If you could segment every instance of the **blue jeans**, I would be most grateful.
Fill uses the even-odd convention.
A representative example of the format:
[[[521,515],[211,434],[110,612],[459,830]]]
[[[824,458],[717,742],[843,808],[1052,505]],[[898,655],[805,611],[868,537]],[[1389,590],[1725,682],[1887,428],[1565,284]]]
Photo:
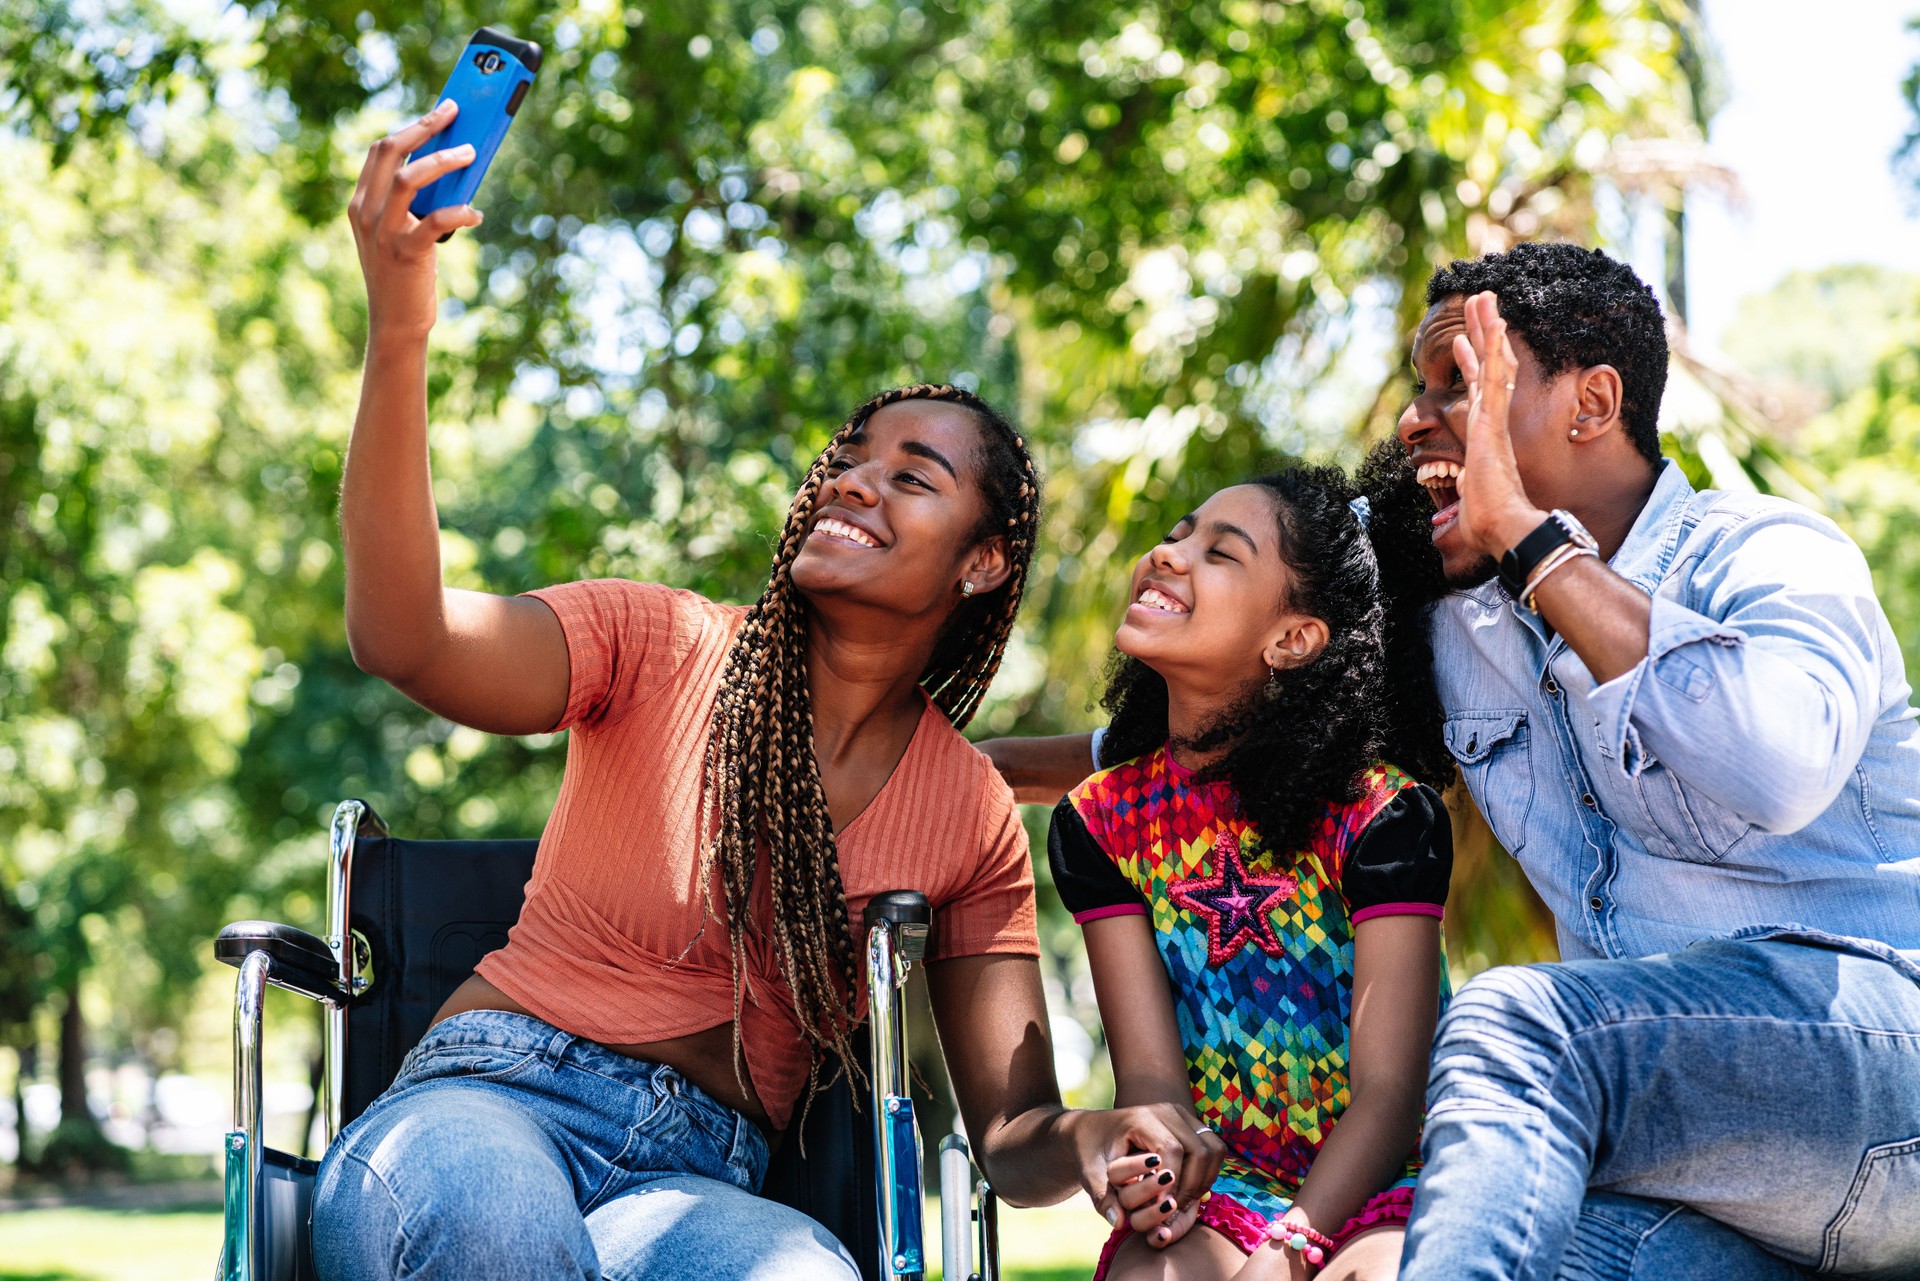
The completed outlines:
[[[770,1156],[764,1137],[744,1116],[707,1096],[671,1068],[625,1057],[524,1015],[479,1010],[454,1016],[433,1027],[409,1055],[391,1087],[338,1137],[322,1162],[315,1189],[313,1232],[315,1260],[322,1281],[535,1279],[754,1278],[856,1281],[858,1273],[842,1246],[812,1218],[756,1195]]]
[[[1666,956],[1495,969],[1474,979],[1456,995],[1439,1031],[1430,1086],[1422,1174],[1403,1254],[1401,1280],[1785,1281],[1812,1273],[1920,1279],[1920,969],[1889,949],[1797,930],[1762,936],[1706,941]]]

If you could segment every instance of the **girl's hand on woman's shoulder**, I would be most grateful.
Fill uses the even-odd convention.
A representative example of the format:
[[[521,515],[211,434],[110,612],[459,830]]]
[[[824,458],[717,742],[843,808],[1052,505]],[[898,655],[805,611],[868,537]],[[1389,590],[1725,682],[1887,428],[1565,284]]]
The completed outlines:
[[[1192,1225],[1226,1154],[1225,1145],[1211,1129],[1200,1129],[1191,1112],[1168,1102],[1082,1113],[1073,1133],[1082,1184],[1098,1210],[1116,1227],[1124,1219],[1154,1245],[1163,1247],[1180,1238]]]

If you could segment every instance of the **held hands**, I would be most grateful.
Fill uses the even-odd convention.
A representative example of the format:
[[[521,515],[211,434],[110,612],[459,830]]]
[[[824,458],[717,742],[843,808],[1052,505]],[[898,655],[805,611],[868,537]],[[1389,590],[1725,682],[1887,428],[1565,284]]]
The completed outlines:
[[[409,163],[403,163],[409,154],[453,122],[458,104],[445,100],[421,118],[378,141],[369,152],[347,210],[368,292],[370,328],[373,332],[425,336],[437,317],[435,242],[459,228],[478,226],[483,216],[468,205],[438,209],[424,219],[415,218],[408,208],[417,192],[445,174],[471,164],[476,154],[470,145],[445,149]]]
[[[1163,1248],[1184,1235],[1194,1224],[1227,1149],[1212,1130],[1200,1130],[1190,1111],[1165,1103],[1117,1109],[1091,1115],[1096,1120],[1079,1153],[1083,1184],[1094,1204],[1114,1227],[1125,1221],[1157,1248]]]
[[[1485,292],[1470,297],[1464,305],[1465,335],[1454,337],[1454,361],[1467,385],[1469,398],[1465,437],[1465,468],[1458,481],[1461,533],[1471,547],[1497,559],[1546,518],[1546,513],[1529,501],[1522,485],[1508,423],[1519,364],[1493,293]]]

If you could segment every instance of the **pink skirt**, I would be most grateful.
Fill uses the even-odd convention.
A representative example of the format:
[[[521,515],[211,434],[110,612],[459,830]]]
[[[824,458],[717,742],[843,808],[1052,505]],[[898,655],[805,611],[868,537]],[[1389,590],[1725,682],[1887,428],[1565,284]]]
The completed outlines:
[[[1249,1255],[1267,1241],[1268,1220],[1228,1196],[1216,1195],[1202,1206],[1197,1222],[1220,1233]],[[1413,1197],[1413,1188],[1396,1186],[1369,1198],[1359,1212],[1334,1233],[1329,1234],[1335,1245],[1335,1253],[1361,1233],[1381,1226],[1403,1226],[1409,1218]],[[1124,1221],[1110,1236],[1100,1255],[1093,1281],[1104,1281],[1120,1244],[1134,1232]]]

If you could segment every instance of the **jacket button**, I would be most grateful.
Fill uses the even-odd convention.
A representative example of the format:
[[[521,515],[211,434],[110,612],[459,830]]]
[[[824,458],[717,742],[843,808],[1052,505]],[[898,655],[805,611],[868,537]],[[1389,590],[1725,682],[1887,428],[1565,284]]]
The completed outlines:
[[[1550,695],[1558,696],[1559,691],[1559,687],[1556,680],[1549,676],[1545,685],[1545,691]]]
[[[1582,804],[1591,810],[1597,808],[1597,802],[1594,796],[1590,792],[1582,795],[1581,800]]]
[[[1592,896],[1589,901],[1589,905],[1592,910],[1597,913],[1602,911],[1604,907],[1604,903],[1601,897],[1597,896]]]

